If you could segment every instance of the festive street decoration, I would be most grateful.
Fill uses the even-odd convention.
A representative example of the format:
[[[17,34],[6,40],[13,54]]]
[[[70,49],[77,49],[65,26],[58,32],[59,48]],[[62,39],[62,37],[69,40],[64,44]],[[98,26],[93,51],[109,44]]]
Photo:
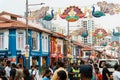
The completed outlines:
[[[93,6],[92,5],[93,10],[92,11],[92,16],[99,18],[97,17],[105,16],[104,12],[100,11],[95,11],[95,7]]]
[[[102,41],[101,46],[107,46],[107,42],[103,42]]]
[[[110,44],[110,46],[115,47],[120,46],[120,43],[117,41],[112,41]]]
[[[49,11],[49,7],[47,6],[45,7],[43,7],[39,9],[34,11],[30,11],[30,15],[28,17],[29,20],[33,20],[40,21],[38,20],[42,18],[45,17],[45,14],[46,16],[48,9]]]
[[[48,14],[43,17],[43,20],[50,21],[54,18],[54,13],[53,12],[54,10],[52,8],[51,13],[52,14]]]
[[[71,35],[76,36],[77,36],[82,34],[87,30],[83,27],[81,28],[80,28],[76,30],[75,30],[69,35],[73,36]]]
[[[28,17],[29,20],[36,20],[38,23],[40,19],[46,20],[47,21],[51,21],[54,17],[54,13],[53,12],[54,10],[52,8],[51,13],[52,14],[50,14],[46,12],[50,9],[49,8],[48,6],[44,7],[41,7],[43,8],[33,11],[31,11],[29,16]]]
[[[94,36],[99,39],[100,39],[108,35],[106,31],[103,29],[100,28],[94,31],[96,32],[93,33],[93,37]]]
[[[115,29],[113,29],[113,35],[116,36],[120,36],[120,32],[115,32]]]
[[[59,16],[63,19],[65,19],[70,22],[74,22],[78,20],[80,18],[84,18],[86,14],[81,11],[82,10],[75,6],[69,6],[71,7],[67,7],[61,15],[59,10]]]
[[[100,10],[106,14],[114,15],[115,14],[120,13],[120,4],[108,3],[105,1],[101,2],[97,2],[98,7],[100,7]]]
[[[85,32],[80,35],[84,38],[86,38],[88,35],[88,30],[85,31]]]

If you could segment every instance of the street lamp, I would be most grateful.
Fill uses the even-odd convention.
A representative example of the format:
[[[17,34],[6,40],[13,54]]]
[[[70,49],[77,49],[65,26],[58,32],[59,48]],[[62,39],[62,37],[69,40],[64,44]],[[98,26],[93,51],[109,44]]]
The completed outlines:
[[[25,55],[26,59],[26,68],[29,68],[28,63],[29,54],[29,50],[28,37],[28,15],[29,11],[28,13],[28,8],[29,6],[42,5],[46,3],[34,4],[28,4],[28,0],[26,0],[26,19],[25,17],[26,21],[26,47],[25,45],[26,53]]]

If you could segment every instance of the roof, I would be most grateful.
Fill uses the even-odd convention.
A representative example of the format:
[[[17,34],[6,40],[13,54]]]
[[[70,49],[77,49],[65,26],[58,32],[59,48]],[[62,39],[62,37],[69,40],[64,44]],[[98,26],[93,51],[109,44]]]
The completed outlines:
[[[15,20],[8,19],[4,17],[0,16],[0,21],[11,22]]]
[[[78,46],[82,47],[84,46],[80,43],[76,41],[73,41],[73,45],[74,44]]]
[[[94,50],[92,48],[88,46],[85,46],[81,49],[84,51],[89,51]]]
[[[4,11],[0,13],[0,16],[5,15],[9,15],[14,17],[23,18],[22,16],[14,14],[7,12]]]
[[[12,20],[2,16],[3,15],[7,15],[21,18],[23,17],[15,14],[14,14],[3,11],[4,12],[0,13],[0,22],[1,20],[0,25],[0,29],[6,29],[13,28],[17,28],[18,30],[18,28],[22,29],[26,29],[27,28],[26,25],[25,21],[17,21],[19,20],[15,21],[17,20]],[[59,33],[53,32],[42,27],[40,26],[43,26],[39,24],[39,25],[33,23],[29,23],[28,28],[29,29],[35,30],[39,32],[39,31],[47,33],[52,34],[52,36],[60,38],[65,38],[65,36],[64,35]]]
[[[53,31],[52,36],[59,38],[63,38],[64,40],[66,36],[62,34],[54,32]]]
[[[20,21],[15,21],[11,22],[1,22],[0,25],[0,29],[14,28],[17,28],[26,29],[26,24],[24,22]],[[37,31],[41,31],[51,34],[53,33],[44,29],[39,28],[41,27],[38,28],[37,26],[37,28],[33,26],[29,25],[28,24],[28,29],[37,30]]]

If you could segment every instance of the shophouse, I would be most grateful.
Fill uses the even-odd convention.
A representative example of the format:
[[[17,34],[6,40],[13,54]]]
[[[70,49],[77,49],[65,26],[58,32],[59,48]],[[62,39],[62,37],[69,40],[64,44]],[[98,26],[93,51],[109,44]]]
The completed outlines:
[[[50,63],[50,51],[49,47],[50,43],[50,36],[52,33],[51,31],[41,28],[42,25],[39,25],[39,26],[29,23],[28,28],[28,45],[26,45],[26,25],[24,20],[23,17],[18,15],[6,12],[1,12],[0,15],[0,58],[1,60],[6,59],[11,61],[12,62],[17,63],[21,63],[25,66],[26,66],[26,62],[28,59],[28,64],[30,68],[30,65],[40,65],[40,66],[44,64],[46,66],[48,66]],[[26,47],[30,47],[28,48],[28,53],[26,56]]]

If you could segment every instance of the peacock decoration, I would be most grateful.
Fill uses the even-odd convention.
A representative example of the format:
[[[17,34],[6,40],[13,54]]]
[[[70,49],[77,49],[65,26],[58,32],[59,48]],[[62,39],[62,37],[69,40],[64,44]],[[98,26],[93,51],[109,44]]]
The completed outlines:
[[[115,29],[113,29],[113,35],[116,36],[120,36],[120,32],[115,32]]]
[[[103,46],[107,46],[107,42],[104,42],[100,45]]]
[[[88,35],[88,30],[85,31],[85,32],[80,35],[84,38],[86,38]]]
[[[106,16],[104,15],[106,14],[101,11],[95,11],[95,7],[93,6],[92,5],[93,10],[92,11],[92,16],[99,18],[97,17]]]
[[[50,21],[54,18],[54,12],[53,14],[54,10],[52,8],[51,13],[52,14],[46,14],[43,18],[43,20]]]

